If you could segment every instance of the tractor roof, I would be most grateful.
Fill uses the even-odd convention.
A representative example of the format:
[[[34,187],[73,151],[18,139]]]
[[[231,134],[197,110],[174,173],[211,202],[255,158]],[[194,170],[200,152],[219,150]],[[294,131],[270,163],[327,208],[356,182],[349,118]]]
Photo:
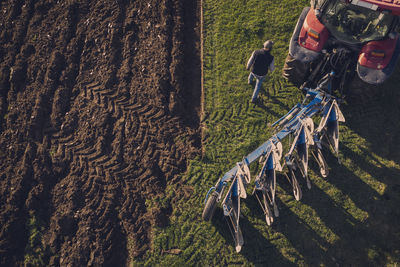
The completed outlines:
[[[367,2],[377,6],[383,9],[390,10],[391,10],[394,15],[400,15],[400,0],[367,0],[359,1],[361,0],[357,0],[352,2]]]

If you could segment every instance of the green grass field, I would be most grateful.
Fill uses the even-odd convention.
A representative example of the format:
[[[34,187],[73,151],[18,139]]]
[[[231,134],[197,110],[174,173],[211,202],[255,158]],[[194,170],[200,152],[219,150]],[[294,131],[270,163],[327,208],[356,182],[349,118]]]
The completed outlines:
[[[278,186],[277,195],[280,214],[271,227],[267,226],[260,208],[251,194],[243,201],[241,226],[245,242],[241,253],[237,253],[221,208],[217,208],[212,222],[202,222],[201,215],[207,190],[226,172],[245,156],[271,136],[269,125],[283,115],[296,103],[302,99],[302,95],[282,78],[281,72],[292,32],[303,7],[309,5],[309,1],[284,0],[280,1],[232,0],[204,0],[204,77],[205,97],[203,123],[203,143],[204,155],[191,162],[188,170],[181,178],[182,184],[168,187],[168,198],[172,200],[174,209],[168,227],[154,230],[154,239],[152,249],[142,261],[132,262],[133,266],[149,265],[170,266],[384,266],[400,266],[400,143],[398,139],[400,132],[399,118],[400,114],[399,71],[383,86],[381,95],[366,105],[347,103],[341,107],[347,121],[341,127],[340,164],[330,151],[325,151],[331,174],[326,179],[319,177],[316,163],[311,162],[312,189],[308,190],[302,179],[303,198],[299,203],[292,195],[290,186],[282,174],[277,177]],[[264,89],[260,94],[262,105],[255,106],[249,103],[253,88],[247,82],[246,62],[254,49],[260,48],[267,38],[275,41],[274,50],[276,69],[263,84]],[[152,205],[163,205],[164,201],[155,199]],[[254,175],[259,167],[255,162],[251,169]],[[179,249],[179,255],[170,254],[170,249]]]

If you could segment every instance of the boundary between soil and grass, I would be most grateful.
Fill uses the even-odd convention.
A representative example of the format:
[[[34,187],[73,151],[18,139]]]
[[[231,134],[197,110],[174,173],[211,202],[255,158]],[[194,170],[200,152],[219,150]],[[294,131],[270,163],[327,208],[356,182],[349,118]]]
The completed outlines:
[[[200,64],[201,80],[200,78],[201,85],[201,89],[200,110],[200,125],[201,139],[203,143],[204,137],[204,128],[206,127],[204,121],[205,112],[204,107],[204,54],[204,23],[203,4],[203,0],[199,0],[200,6]],[[201,148],[202,156],[203,156],[205,152],[204,147],[202,144]]]

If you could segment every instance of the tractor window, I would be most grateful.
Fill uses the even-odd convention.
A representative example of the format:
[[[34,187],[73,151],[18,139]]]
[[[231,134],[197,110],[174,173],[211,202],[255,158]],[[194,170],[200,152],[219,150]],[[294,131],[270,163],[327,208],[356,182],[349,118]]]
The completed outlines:
[[[361,43],[384,38],[388,33],[394,17],[388,13],[376,11],[366,8],[350,4],[343,1],[331,1],[324,10],[321,20],[333,35],[338,39],[344,42],[351,43]]]

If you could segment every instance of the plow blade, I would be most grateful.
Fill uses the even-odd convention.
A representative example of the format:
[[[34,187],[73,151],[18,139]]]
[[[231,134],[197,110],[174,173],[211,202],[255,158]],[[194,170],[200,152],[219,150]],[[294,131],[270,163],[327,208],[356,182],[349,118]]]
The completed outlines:
[[[230,198],[225,200],[223,205],[224,211],[224,215],[228,217],[227,222],[228,220],[228,225],[230,225],[230,230],[235,243],[235,247],[237,252],[240,252],[241,248],[244,244],[244,240],[242,234],[239,224],[240,214],[240,197],[236,195],[231,194]]]
[[[241,230],[239,224],[241,208],[241,198],[247,198],[246,187],[245,189],[246,184],[250,182],[250,172],[247,164],[237,163],[237,171],[230,187],[225,198],[222,203],[223,205],[224,215],[228,217],[228,223],[231,227],[230,230],[235,243],[236,252],[240,252],[242,245],[243,247],[244,242]]]
[[[263,165],[264,165],[262,169],[255,182],[255,186],[253,194],[255,195],[264,213],[266,220],[267,225],[271,225],[273,222],[273,215],[271,211],[270,206],[276,207],[275,201],[276,179],[276,175],[274,167],[273,153],[270,153],[265,161]]]
[[[235,242],[236,252],[240,252],[242,246],[243,246],[244,242],[243,238],[239,224],[240,214],[240,195],[238,183],[236,177],[228,191],[228,193],[223,201],[223,205],[224,215],[228,217],[228,225],[230,225],[230,230],[233,238]]]
[[[308,145],[306,139],[305,131],[304,127],[303,127],[300,132],[297,145],[298,164],[303,175],[303,178],[305,178],[307,182],[307,186],[310,190],[311,186],[311,182],[309,181],[308,174]]]
[[[273,166],[273,161],[271,160],[272,161],[268,163],[267,180],[267,192],[269,193],[268,198],[273,208],[274,212],[274,216],[277,217],[279,216],[279,211],[276,204],[275,200],[276,190],[276,172]]]
[[[289,181],[292,186],[293,194],[295,198],[297,201],[301,200],[302,196],[302,191],[299,184],[295,174],[295,171],[292,165],[287,165],[288,167],[288,173],[287,177]]]
[[[273,215],[271,211],[271,206],[273,209],[275,217],[279,217],[279,211],[276,204],[275,200],[276,186],[276,171],[282,171],[282,167],[280,163],[280,160],[282,156],[282,144],[278,141],[276,145],[272,144],[269,150],[268,150],[261,170],[255,181],[254,193],[266,217],[266,221],[269,226],[273,223]],[[260,195],[261,192],[262,198]]]
[[[339,151],[339,122],[344,122],[345,119],[335,99],[331,104],[331,105],[326,107],[324,113],[317,131],[318,132],[322,133],[322,136],[326,135],[329,145],[338,157]]]
[[[322,153],[322,150],[318,148],[315,149],[315,154],[313,151],[313,155],[318,164],[320,169],[320,173],[323,178],[325,178],[328,176],[329,172],[329,168],[324,157]]]
[[[327,123],[327,134],[328,140],[330,145],[334,151],[337,156],[339,152],[339,130],[338,123],[336,120],[332,120]]]
[[[312,154],[314,158],[318,164],[320,169],[320,173],[322,177],[326,178],[328,176],[329,172],[329,168],[323,155],[322,150],[322,145],[319,137],[317,133],[315,133],[313,137],[314,141],[314,144]]]

